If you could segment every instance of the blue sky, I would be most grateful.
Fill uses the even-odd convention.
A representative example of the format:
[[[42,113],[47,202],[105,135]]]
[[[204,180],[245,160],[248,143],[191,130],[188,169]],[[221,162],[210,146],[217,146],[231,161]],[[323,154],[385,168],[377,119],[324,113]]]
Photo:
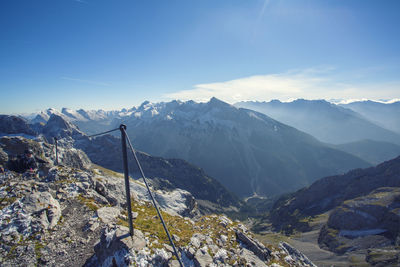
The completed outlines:
[[[1,0],[0,5],[0,113],[15,113],[39,111],[51,107],[59,108],[112,109],[128,108],[147,100],[156,102],[175,99],[204,101],[213,95],[231,103],[242,100],[268,100],[276,98],[283,100],[298,98],[324,99],[383,99],[400,98],[400,1],[336,0],[332,1],[302,0],[291,1],[267,0],[193,0],[126,1],[94,0]]]

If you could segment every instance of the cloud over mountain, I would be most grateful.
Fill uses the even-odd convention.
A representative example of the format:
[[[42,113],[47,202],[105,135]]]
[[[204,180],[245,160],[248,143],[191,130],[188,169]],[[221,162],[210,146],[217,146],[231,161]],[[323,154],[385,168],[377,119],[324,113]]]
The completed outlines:
[[[169,99],[192,100],[201,102],[205,102],[212,97],[216,97],[232,104],[239,101],[258,100],[262,101],[276,99],[284,101],[300,98],[309,99],[337,99],[339,95],[343,99],[354,99],[362,96],[371,99],[380,99],[385,98],[390,99],[398,97],[398,92],[400,88],[400,81],[367,83],[360,82],[347,82],[345,77],[341,77],[330,67],[313,68],[287,71],[288,72],[255,75],[219,82],[197,84],[191,89],[178,91],[164,96]]]

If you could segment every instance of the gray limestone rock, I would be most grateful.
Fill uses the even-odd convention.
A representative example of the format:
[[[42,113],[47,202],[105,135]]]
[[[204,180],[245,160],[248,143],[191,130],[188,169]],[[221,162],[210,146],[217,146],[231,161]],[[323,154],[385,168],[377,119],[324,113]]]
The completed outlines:
[[[114,228],[108,228],[108,227],[104,229],[99,242],[94,248],[95,254],[92,261],[87,262],[86,266],[112,266],[107,264],[115,262],[119,266],[125,266],[129,264],[129,252],[131,249],[135,250],[139,250],[145,247],[146,243],[143,233],[139,230],[135,229],[133,238],[129,234],[129,228],[121,226],[117,226]]]
[[[309,266],[314,267],[318,267],[313,263],[302,253],[295,248],[289,245],[288,243],[284,242],[280,242],[279,245],[279,247],[283,250],[289,255],[290,255],[293,260],[293,263],[302,263]]]
[[[236,234],[238,240],[243,243],[246,248],[247,248],[260,258],[263,261],[267,261],[270,257],[271,251],[258,241],[238,230],[235,230]]]
[[[242,248],[238,254],[240,257],[242,262],[241,262],[240,266],[255,266],[260,267],[267,266],[265,262],[263,261],[256,255],[251,251],[245,248]]]
[[[206,267],[211,266],[209,265],[213,263],[213,258],[211,257],[207,251],[207,247],[203,247],[203,248],[197,250],[197,251],[194,256],[194,258],[193,260],[196,267]]]
[[[50,193],[46,192],[35,192],[24,197],[19,201],[15,202],[5,210],[1,211],[4,217],[8,212],[9,216],[8,223],[0,225],[0,230],[15,231],[25,236],[29,236],[35,233],[54,228],[61,216],[61,209],[58,201],[54,199]]]
[[[118,216],[121,214],[121,210],[117,208],[113,207],[103,207],[101,208],[100,208],[96,211],[99,218],[103,223],[108,224],[116,223],[117,221]]]

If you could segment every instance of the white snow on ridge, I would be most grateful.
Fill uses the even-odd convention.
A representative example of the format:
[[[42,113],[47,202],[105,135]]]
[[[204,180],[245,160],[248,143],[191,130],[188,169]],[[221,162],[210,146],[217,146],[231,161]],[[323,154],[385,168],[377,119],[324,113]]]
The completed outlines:
[[[365,102],[369,101],[378,103],[387,104],[392,104],[398,102],[400,102],[400,98],[397,98],[385,100],[375,100],[363,98],[361,99],[335,99],[327,100],[330,102],[337,105],[344,104],[348,104],[356,102]]]
[[[67,116],[73,120],[83,121],[87,121],[88,119],[83,116],[78,112],[74,110],[66,108],[63,108],[62,111],[63,114]]]

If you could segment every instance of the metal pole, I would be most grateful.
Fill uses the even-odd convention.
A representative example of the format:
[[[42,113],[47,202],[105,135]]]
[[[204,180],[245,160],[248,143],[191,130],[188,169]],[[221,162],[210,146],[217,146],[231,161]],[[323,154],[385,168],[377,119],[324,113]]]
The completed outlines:
[[[156,202],[150,189],[146,179],[144,173],[137,156],[135,150],[134,150],[132,145],[128,136],[126,136],[129,146],[139,169],[141,173],[142,177],[147,189],[152,201],[155,208],[163,226],[171,245],[177,258],[180,265],[180,267],[184,267],[182,262],[168,230],[163,218],[161,212],[160,212]],[[125,133],[125,130],[121,130],[124,131]]]
[[[128,167],[127,150],[126,145],[127,147],[126,140],[126,132],[125,134],[126,125],[122,124],[120,126],[121,135],[122,151],[123,159],[123,163],[125,182],[126,195],[127,199],[128,215],[129,223],[130,235],[133,236],[134,232],[133,228],[132,219],[131,201],[130,194],[129,178]]]
[[[55,146],[56,160],[56,165],[58,165],[58,152],[57,139],[58,138],[54,137]]]

